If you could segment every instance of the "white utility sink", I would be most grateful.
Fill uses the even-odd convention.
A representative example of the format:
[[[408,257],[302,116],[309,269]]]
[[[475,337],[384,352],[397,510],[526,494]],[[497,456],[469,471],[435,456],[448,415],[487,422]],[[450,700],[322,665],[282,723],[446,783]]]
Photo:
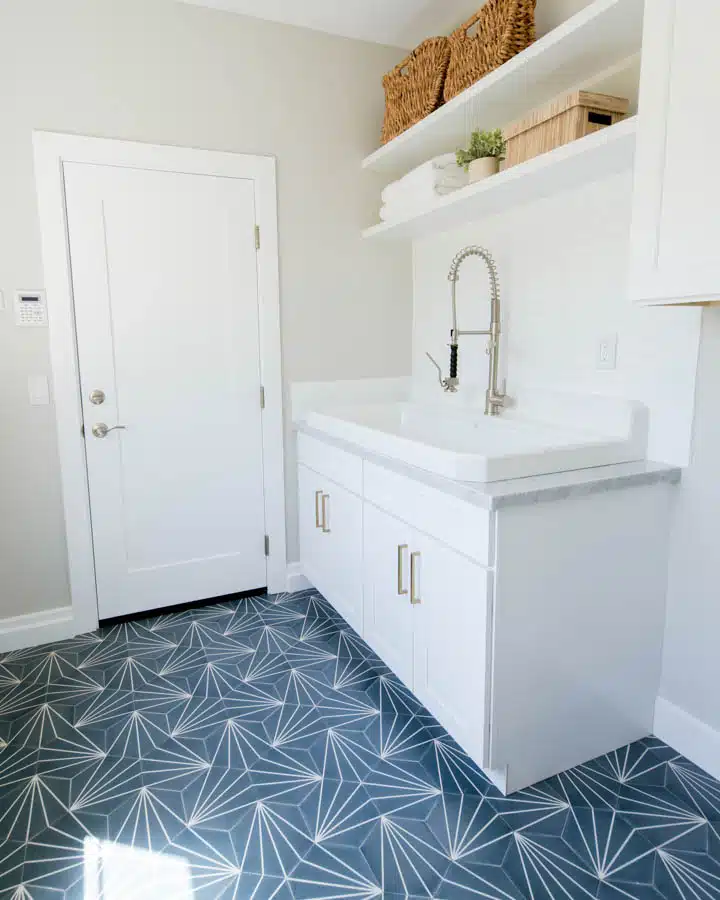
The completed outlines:
[[[597,433],[585,426],[580,427],[523,419],[519,409],[494,418],[484,416],[481,411],[403,402],[350,406],[306,413],[309,426],[330,436],[356,444],[365,449],[454,480],[482,483],[637,461],[645,458],[645,440],[632,415],[622,421],[628,423],[627,432],[613,428],[604,433]],[[600,415],[599,420],[606,426],[609,417]]]

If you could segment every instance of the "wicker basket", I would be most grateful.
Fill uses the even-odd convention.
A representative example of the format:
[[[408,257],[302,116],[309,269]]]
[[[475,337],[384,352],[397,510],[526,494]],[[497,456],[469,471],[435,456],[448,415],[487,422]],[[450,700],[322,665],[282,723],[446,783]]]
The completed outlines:
[[[386,100],[385,116],[382,133],[382,143],[385,144],[427,116],[442,104],[443,89],[450,56],[449,42],[446,37],[427,39],[403,61],[383,78]]]
[[[490,72],[500,66],[525,49],[535,40],[535,10],[536,0],[487,0],[484,6],[470,19],[450,36],[451,56],[444,88],[444,98],[447,102]]]

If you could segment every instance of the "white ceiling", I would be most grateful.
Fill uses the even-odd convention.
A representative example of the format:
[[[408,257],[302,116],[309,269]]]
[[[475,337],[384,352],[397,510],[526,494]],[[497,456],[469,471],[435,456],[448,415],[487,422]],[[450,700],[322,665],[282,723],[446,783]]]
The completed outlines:
[[[371,42],[407,48],[412,48],[428,36],[446,34],[470,16],[482,4],[482,0],[181,0],[196,5],[225,10],[264,19],[313,29],[329,33]]]

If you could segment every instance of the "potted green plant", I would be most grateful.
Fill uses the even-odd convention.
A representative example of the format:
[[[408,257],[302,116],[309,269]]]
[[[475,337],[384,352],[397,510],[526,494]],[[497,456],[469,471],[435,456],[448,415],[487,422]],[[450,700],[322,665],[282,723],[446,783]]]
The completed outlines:
[[[469,172],[471,184],[498,173],[500,162],[506,157],[507,144],[501,129],[490,131],[473,130],[468,148],[457,150],[457,164]]]

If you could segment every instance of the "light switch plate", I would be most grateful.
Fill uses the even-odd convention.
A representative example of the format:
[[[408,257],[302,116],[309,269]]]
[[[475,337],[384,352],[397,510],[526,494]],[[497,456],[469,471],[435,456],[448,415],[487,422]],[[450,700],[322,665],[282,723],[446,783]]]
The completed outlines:
[[[597,346],[596,366],[598,370],[615,370],[617,366],[618,348],[618,334],[614,333],[603,336],[599,340]]]
[[[44,375],[34,375],[28,377],[28,393],[31,406],[45,406],[50,404],[50,395],[48,378]]]

